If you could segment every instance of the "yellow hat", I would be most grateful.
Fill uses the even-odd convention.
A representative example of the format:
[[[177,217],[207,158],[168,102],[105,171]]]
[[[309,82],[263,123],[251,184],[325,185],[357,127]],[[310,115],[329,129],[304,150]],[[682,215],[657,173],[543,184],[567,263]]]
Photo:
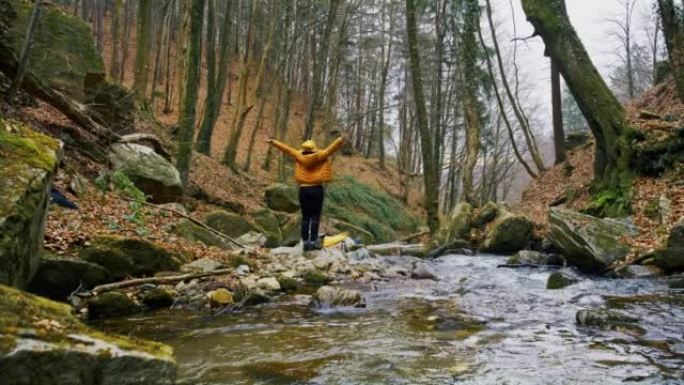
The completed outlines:
[[[312,140],[307,140],[301,144],[301,148],[306,151],[313,151],[317,149],[315,142]]]

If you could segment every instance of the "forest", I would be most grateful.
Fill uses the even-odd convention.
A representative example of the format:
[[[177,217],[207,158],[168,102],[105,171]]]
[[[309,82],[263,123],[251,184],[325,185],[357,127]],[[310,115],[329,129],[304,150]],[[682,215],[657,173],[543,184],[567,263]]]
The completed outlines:
[[[570,384],[603,383],[678,384],[684,374],[684,136],[684,0],[665,0],[507,0],[0,0],[0,371],[6,384],[452,384]]]

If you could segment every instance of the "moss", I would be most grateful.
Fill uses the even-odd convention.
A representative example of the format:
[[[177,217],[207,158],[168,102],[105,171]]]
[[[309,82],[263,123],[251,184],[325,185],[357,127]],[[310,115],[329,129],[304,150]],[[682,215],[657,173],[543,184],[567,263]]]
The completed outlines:
[[[399,233],[415,232],[420,223],[418,219],[411,215],[400,202],[387,194],[363,183],[350,176],[344,176],[331,185],[326,192],[326,197],[324,205],[324,212],[328,215],[362,228],[374,235],[375,242],[387,242],[397,239]]]
[[[57,164],[57,160],[56,153],[59,151],[60,145],[58,141],[48,136],[36,132],[19,122],[7,120],[0,118],[0,153],[3,155],[0,158],[0,172],[7,172],[8,168],[12,168],[14,164],[20,162],[27,165],[32,168],[37,168],[49,172],[53,170]],[[8,127],[12,132],[8,132]]]
[[[299,284],[297,280],[292,278],[283,276],[279,276],[277,279],[282,291],[288,292],[295,291],[299,289]]]
[[[553,272],[549,277],[547,283],[547,289],[551,290],[555,290],[564,288],[577,282],[577,280],[564,274],[561,272]]]
[[[253,272],[257,267],[256,262],[252,260],[250,260],[244,256],[242,255],[234,254],[229,257],[229,266],[234,267],[232,268],[237,268],[242,265],[248,265]]]
[[[323,273],[318,271],[310,271],[305,273],[303,277],[304,280],[307,285],[316,286],[323,286],[331,282],[331,278]]]

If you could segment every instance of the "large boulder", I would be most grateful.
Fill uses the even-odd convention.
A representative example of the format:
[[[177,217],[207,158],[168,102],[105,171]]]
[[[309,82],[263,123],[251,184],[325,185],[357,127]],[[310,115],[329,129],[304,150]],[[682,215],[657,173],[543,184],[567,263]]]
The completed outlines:
[[[280,246],[282,235],[280,227],[280,222],[277,216],[269,209],[264,208],[252,213],[252,217],[256,227],[267,237],[267,240],[265,246],[271,248]]]
[[[110,384],[133,385],[171,385],[175,383],[176,367],[171,348],[162,344],[124,337],[107,335],[89,328],[78,321],[71,313],[70,307],[0,285],[0,371],[3,384],[12,385],[40,384],[49,385],[70,384],[77,385]]]
[[[283,217],[281,221],[281,235],[282,233],[281,244],[283,246],[293,246],[300,242],[301,238],[301,220],[299,214],[291,214]]]
[[[496,218],[498,214],[499,210],[499,205],[491,201],[489,201],[484,205],[473,215],[472,222],[472,226],[477,228],[481,228]]]
[[[112,276],[109,271],[100,265],[74,258],[55,256],[47,254],[43,254],[37,271],[30,283],[27,291],[57,300],[65,300],[70,294],[79,289],[89,289],[95,286],[112,281]]]
[[[515,214],[500,206],[496,218],[487,225],[486,230],[486,235],[481,247],[483,251],[493,253],[503,254],[514,253],[524,249],[529,245],[532,236],[534,225],[531,220],[522,215]]]
[[[253,225],[247,221],[244,217],[238,214],[226,211],[216,211],[211,213],[210,213],[204,218],[204,222],[210,227],[230,237],[237,238],[255,229]]]
[[[168,227],[169,232],[192,242],[200,242],[208,246],[212,246],[227,250],[231,250],[235,248],[234,244],[230,243],[227,239],[211,231],[188,220],[183,220]]]
[[[178,170],[167,160],[149,147],[132,143],[116,143],[111,146],[108,157],[115,169],[124,173],[138,188],[151,197],[151,201],[158,203],[178,202],[183,198],[183,187]]]
[[[668,272],[684,271],[684,218],[682,218],[671,230],[667,240],[666,247],[656,253],[654,260],[654,264]]]
[[[559,208],[551,208],[549,212],[549,221],[548,238],[563,255],[568,263],[577,267],[584,272],[592,273],[603,272],[616,261],[622,259],[630,252],[630,248],[624,239],[638,235],[638,231],[634,226],[622,221],[611,219],[602,219],[579,213],[571,210]]]
[[[299,210],[299,205],[297,191],[296,187],[284,184],[276,184],[267,188],[265,192],[265,200],[267,205],[271,210],[293,213]]]
[[[469,203],[461,202],[452,210],[448,217],[443,222],[439,229],[435,238],[437,245],[443,245],[459,239],[464,240],[468,240],[470,236],[471,221],[473,210],[472,206]]]
[[[91,245],[80,252],[81,259],[101,265],[109,271],[114,279],[121,279],[131,276],[150,276],[163,271],[178,271],[183,261],[181,256],[142,239],[113,236],[98,236],[92,239]]]
[[[62,146],[60,142],[49,137],[35,132],[19,123],[0,118],[0,283],[21,288],[26,287],[37,268],[44,235],[44,228],[53,176],[61,156]]]

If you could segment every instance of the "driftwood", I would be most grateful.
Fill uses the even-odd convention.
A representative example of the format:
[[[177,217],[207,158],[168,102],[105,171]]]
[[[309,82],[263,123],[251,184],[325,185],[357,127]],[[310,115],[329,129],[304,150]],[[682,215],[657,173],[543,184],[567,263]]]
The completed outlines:
[[[145,284],[167,284],[174,283],[191,279],[194,279],[220,275],[226,275],[234,272],[234,269],[220,269],[204,273],[191,273],[174,276],[160,277],[140,278],[127,280],[113,283],[105,284],[97,286],[90,291],[94,296],[105,292],[137,286]]]
[[[371,252],[375,254],[388,256],[395,255],[421,256],[423,253],[423,244],[411,244],[389,243],[391,244],[387,244],[371,245],[366,248]]]
[[[153,207],[159,210],[170,212],[180,216],[203,228],[228,241],[238,248],[245,248],[245,245],[241,244],[234,239],[223,233],[190,216],[179,211],[171,208],[144,201],[139,201],[134,199],[128,198],[122,198],[125,200],[131,202],[135,202],[140,203],[147,206]]]
[[[399,242],[402,243],[408,242],[417,238],[430,234],[430,231],[428,230],[424,230],[426,231],[423,231],[411,234],[405,237],[400,239]]]

